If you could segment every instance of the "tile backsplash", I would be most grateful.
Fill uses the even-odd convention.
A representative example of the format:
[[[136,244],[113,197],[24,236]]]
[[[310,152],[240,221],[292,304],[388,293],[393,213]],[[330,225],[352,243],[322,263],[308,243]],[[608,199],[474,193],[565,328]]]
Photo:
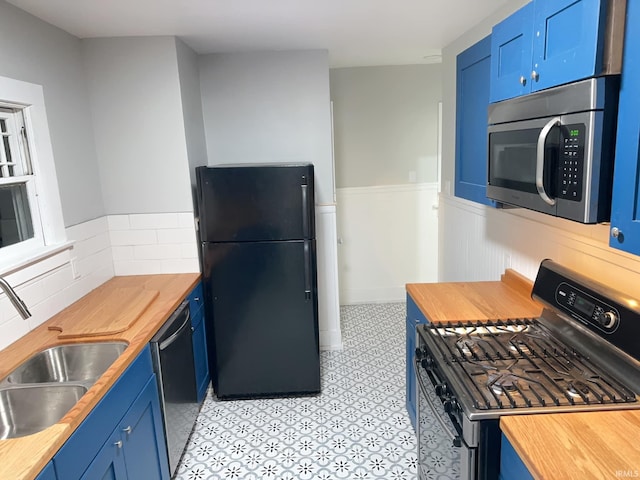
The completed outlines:
[[[0,293],[0,349],[4,348],[112,277],[122,275],[199,272],[198,255],[193,213],[182,213],[111,215],[81,223],[66,229],[67,239],[73,243],[73,247],[58,253],[30,267],[37,271],[27,282],[11,284],[24,301],[33,315],[25,321],[19,316],[4,294]]]
[[[193,214],[189,212],[182,213],[144,214],[112,215],[107,216],[110,240],[113,252],[113,259],[115,275],[126,275],[199,272],[197,245]]]

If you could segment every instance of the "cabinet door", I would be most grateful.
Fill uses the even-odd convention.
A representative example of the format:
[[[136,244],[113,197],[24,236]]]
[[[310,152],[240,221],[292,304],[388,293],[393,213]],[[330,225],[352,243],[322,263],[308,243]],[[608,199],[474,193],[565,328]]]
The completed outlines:
[[[104,446],[106,441],[137,397],[150,378],[154,378],[153,374],[151,356],[149,346],[146,346],[84,420],[56,454],[53,460],[57,474],[60,479],[69,480],[80,478],[98,453]]]
[[[632,38],[632,26],[640,25],[640,2],[627,2],[627,22],[623,61],[623,72],[620,92],[612,202],[610,246],[640,256],[640,114],[640,82],[640,43],[636,38]]]
[[[117,430],[123,445],[124,460],[127,476],[130,480],[148,478],[169,480],[169,468],[160,407],[156,379],[154,374],[123,418]]]
[[[57,478],[53,464],[53,461],[50,461],[43,469],[38,476],[37,476],[35,480],[57,480]]]
[[[406,338],[406,408],[414,430],[416,427],[416,403],[417,405],[416,389],[415,366],[414,367],[416,343],[416,326],[428,322],[413,300],[407,293]]]
[[[456,127],[455,196],[481,203],[495,206],[495,202],[486,198],[487,170],[487,110],[489,102],[491,45],[491,38],[488,36],[457,56]]]
[[[533,480],[532,476],[508,440],[503,433],[501,444],[500,469],[500,480],[509,480],[513,479],[524,480]]]
[[[200,309],[192,318],[192,324],[194,329],[192,339],[193,343],[196,383],[198,391],[197,397],[199,402],[203,400],[206,394],[210,378],[209,374],[207,353],[206,346],[206,328],[203,319],[203,309]]]
[[[493,27],[491,37],[491,67],[490,90],[490,102],[495,102],[529,93],[531,88],[530,81],[532,50],[533,3],[529,3],[497,25]]]
[[[126,480],[127,476],[124,463],[123,446],[119,430],[115,430],[105,443],[82,476],[80,480]]]
[[[603,55],[603,42],[606,19],[606,0],[534,0],[533,60],[531,73],[532,83],[532,92],[592,76],[601,70]]]

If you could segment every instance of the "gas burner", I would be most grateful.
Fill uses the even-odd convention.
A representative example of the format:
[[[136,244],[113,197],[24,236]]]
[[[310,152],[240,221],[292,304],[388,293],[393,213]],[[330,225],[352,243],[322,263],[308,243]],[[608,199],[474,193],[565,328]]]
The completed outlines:
[[[455,346],[461,350],[464,356],[471,356],[475,357],[482,356],[483,352],[483,348],[479,343],[487,343],[480,338],[474,337],[465,337],[456,341]]]
[[[573,398],[579,398],[588,397],[591,390],[589,386],[585,383],[579,380],[577,380],[569,383],[566,391],[569,396]]]
[[[506,392],[511,392],[516,390],[519,383],[520,377],[509,370],[498,370],[488,375],[487,384],[498,396]]]

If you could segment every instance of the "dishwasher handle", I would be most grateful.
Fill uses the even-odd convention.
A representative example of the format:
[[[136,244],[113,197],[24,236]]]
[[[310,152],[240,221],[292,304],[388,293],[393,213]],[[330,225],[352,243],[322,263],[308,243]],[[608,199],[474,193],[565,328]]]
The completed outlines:
[[[176,332],[175,332],[165,340],[161,341],[158,346],[159,350],[164,350],[177,340],[182,333],[190,324],[190,312],[191,311],[187,310],[184,322],[178,329]]]

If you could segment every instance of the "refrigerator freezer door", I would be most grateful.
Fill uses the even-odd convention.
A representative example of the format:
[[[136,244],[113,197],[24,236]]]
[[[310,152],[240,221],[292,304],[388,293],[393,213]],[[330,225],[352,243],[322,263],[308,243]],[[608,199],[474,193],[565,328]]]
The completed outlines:
[[[212,307],[207,326],[211,368],[215,392],[219,398],[244,398],[316,393],[320,392],[320,378],[317,303],[317,281],[315,260],[315,240],[303,241],[236,243],[215,243],[203,244],[204,276],[205,296]],[[311,255],[305,254],[305,244]],[[312,289],[313,295],[308,295],[307,289]]]
[[[234,242],[295,240],[315,237],[314,206],[314,186],[313,165],[276,165],[267,165],[202,167],[197,169],[198,206],[200,221],[200,237],[202,242]]]

